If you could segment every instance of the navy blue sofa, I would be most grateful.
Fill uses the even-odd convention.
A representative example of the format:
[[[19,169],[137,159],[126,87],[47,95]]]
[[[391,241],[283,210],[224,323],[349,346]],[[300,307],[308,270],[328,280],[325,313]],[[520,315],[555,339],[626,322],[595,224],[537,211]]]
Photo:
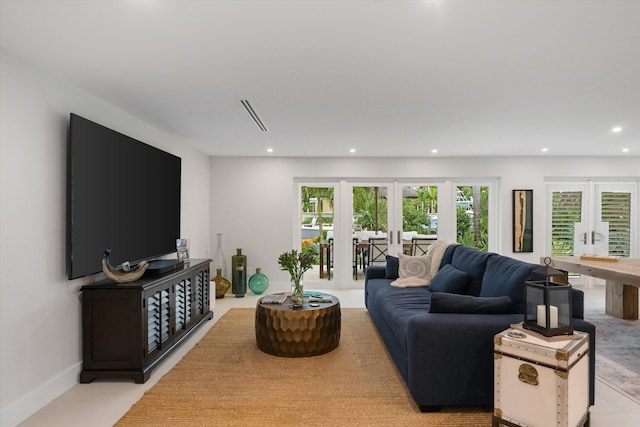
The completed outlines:
[[[411,287],[401,288],[389,285],[397,276],[397,258],[387,257],[387,266],[370,266],[365,272],[365,303],[371,318],[415,401],[422,412],[438,411],[444,406],[481,406],[492,409],[494,384],[493,373],[493,337],[510,326],[523,321],[524,283],[539,266],[493,253],[483,252],[460,245],[451,245],[444,251],[438,274],[432,279],[431,287],[440,287],[453,270],[459,276],[467,274],[467,286],[461,291],[459,283],[451,287],[456,293],[431,291],[430,287]],[[573,314],[573,328],[590,334],[590,404],[594,405],[595,359],[595,326],[583,319],[584,300],[582,291],[572,288]],[[443,268],[448,264],[446,278],[435,280],[440,275],[445,276]]]

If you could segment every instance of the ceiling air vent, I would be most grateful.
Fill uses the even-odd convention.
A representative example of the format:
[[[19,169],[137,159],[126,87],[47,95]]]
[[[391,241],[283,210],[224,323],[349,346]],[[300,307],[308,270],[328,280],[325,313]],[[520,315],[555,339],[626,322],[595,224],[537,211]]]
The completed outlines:
[[[251,105],[248,100],[241,100],[241,102],[247,111],[261,131],[265,132],[268,131],[268,130],[259,117]]]

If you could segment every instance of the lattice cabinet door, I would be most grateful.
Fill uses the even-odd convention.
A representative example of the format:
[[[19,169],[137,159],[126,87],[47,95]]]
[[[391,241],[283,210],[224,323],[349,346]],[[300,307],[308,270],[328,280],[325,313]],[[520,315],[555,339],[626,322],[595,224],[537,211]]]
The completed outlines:
[[[210,303],[210,293],[209,270],[208,268],[196,272],[195,277],[194,304],[195,316],[199,316],[209,311]]]
[[[187,330],[194,318],[192,314],[192,292],[193,288],[192,283],[192,277],[186,277],[174,286],[175,300],[175,326],[174,333],[179,334]]]
[[[165,343],[169,342],[171,335],[171,306],[169,286],[146,297],[147,313],[147,345],[145,357],[150,357],[157,351],[163,348]]]

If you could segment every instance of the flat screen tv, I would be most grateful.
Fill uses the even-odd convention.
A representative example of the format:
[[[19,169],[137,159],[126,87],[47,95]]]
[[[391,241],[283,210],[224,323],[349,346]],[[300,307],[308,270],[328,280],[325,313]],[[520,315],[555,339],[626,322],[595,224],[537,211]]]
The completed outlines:
[[[176,251],[176,239],[180,237],[181,189],[181,162],[180,158],[72,113],[70,117],[68,145],[68,193],[67,232],[68,278],[73,279],[102,271],[101,262],[105,249],[111,249],[110,262],[114,267],[128,261],[132,266],[140,261],[156,258]]]

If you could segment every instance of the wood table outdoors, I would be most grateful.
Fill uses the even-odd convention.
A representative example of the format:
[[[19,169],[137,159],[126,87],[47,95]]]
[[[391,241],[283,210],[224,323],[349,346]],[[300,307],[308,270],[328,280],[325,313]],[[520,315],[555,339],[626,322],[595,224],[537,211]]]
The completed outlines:
[[[326,242],[321,242],[319,246],[320,247],[319,254],[319,278],[324,278],[325,276],[324,270],[326,262],[326,268],[328,279],[331,280],[331,247],[330,243]]]
[[[638,289],[640,285],[640,259],[620,258],[615,262],[599,260],[586,260],[579,257],[551,257],[551,267],[564,271],[582,274],[606,280],[606,313],[613,316],[624,319],[638,319]],[[541,257],[540,263],[544,264],[545,257]]]

